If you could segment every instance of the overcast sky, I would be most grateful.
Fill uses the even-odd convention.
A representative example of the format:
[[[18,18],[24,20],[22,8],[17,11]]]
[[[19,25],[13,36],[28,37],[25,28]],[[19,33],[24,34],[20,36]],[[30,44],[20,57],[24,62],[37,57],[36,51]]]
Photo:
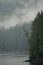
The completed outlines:
[[[1,27],[8,28],[12,26],[15,26],[17,24],[21,24],[25,22],[32,22],[30,21],[34,20],[35,17],[38,11],[43,10],[43,0],[0,0],[0,29]]]

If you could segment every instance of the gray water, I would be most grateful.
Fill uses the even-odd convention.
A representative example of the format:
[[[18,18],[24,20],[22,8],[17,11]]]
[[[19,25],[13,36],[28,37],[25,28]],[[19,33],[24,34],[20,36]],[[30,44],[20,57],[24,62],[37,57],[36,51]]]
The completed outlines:
[[[22,61],[25,61],[27,58],[28,60],[28,55],[18,54],[0,54],[0,65],[31,65],[28,63]]]

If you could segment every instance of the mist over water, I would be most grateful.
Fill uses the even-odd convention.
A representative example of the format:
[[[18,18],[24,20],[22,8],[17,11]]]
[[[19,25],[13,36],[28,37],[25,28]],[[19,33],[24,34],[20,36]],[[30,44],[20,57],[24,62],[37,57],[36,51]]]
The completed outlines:
[[[25,61],[27,58],[28,60],[28,55],[18,54],[11,54],[7,53],[9,54],[0,54],[0,65],[31,65],[28,63],[22,62]]]
[[[26,44],[28,43],[26,39],[25,40],[25,35],[22,25],[23,23],[26,28],[26,31],[30,32],[29,33],[29,38],[30,40],[31,31],[32,33],[31,27],[31,23],[34,19],[39,11],[42,10],[43,10],[43,0],[0,0],[0,65],[31,65],[28,63],[22,62],[28,59],[29,55],[29,53],[28,55],[29,52],[27,51],[29,51],[28,46],[30,44]],[[8,51],[13,51],[11,53]],[[28,52],[27,54],[23,52]],[[28,24],[29,22],[29,26]],[[19,54],[18,52],[19,50]],[[27,24],[24,24],[25,23]],[[13,52],[14,51],[16,52]]]

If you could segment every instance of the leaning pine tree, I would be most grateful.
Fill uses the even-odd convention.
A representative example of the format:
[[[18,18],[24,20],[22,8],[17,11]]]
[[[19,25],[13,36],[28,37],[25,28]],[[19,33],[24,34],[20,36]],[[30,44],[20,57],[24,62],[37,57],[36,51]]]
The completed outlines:
[[[43,54],[43,12],[41,10],[41,13],[39,12],[36,17],[32,23],[32,30],[30,43],[30,57],[38,57],[40,55],[38,54]]]

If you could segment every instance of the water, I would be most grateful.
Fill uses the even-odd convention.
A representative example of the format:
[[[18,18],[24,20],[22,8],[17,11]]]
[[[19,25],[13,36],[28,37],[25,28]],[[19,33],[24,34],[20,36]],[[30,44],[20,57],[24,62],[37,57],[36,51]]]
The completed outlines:
[[[26,62],[22,62],[24,61],[29,57],[27,55],[19,54],[0,54],[0,65],[30,65],[30,64]]]
[[[0,65],[43,65],[42,63],[40,64],[38,64],[34,63],[36,64],[31,64],[28,62],[23,62],[28,59],[28,55],[27,54],[23,54],[11,53],[1,53],[0,56]]]

